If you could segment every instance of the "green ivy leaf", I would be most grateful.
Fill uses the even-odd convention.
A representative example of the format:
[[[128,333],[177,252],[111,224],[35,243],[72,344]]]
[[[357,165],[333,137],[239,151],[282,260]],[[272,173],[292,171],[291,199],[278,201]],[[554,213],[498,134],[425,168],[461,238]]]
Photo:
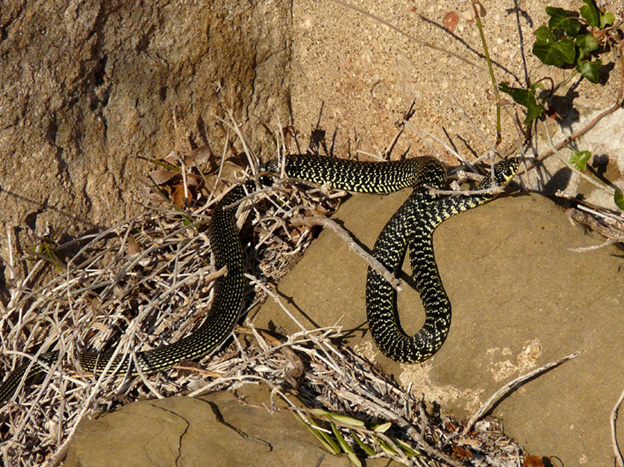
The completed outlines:
[[[533,52],[544,64],[560,67],[565,63],[571,64],[575,61],[576,53],[574,43],[572,39],[568,38],[556,41],[553,33],[545,26],[541,26],[535,33],[537,39],[533,47]]]
[[[543,25],[542,25],[535,31],[534,32],[534,36],[535,34],[537,40],[549,43],[552,42],[556,42],[556,38],[554,34],[547,26]]]
[[[544,111],[544,106],[538,103],[537,102],[535,96],[535,85],[531,85],[528,89],[509,87],[505,82],[499,84],[499,90],[510,95],[515,102],[523,106],[527,109],[527,114],[524,123],[528,124],[542,115]]]
[[[553,31],[559,29],[563,30],[567,36],[574,37],[580,32],[581,25],[577,19],[573,17],[564,9],[556,7],[546,7],[546,13],[551,17],[547,26]]]
[[[593,61],[581,60],[577,65],[576,70],[580,73],[590,82],[596,84],[599,82],[599,70],[602,65],[601,60],[597,60]]]
[[[575,43],[579,49],[587,55],[599,48],[599,43],[592,34],[586,34],[578,36],[575,40]]]
[[[602,14],[600,16],[600,29],[604,29],[614,23],[614,15],[610,12],[606,12],[608,13]]]
[[[572,151],[569,161],[576,169],[581,170],[585,170],[587,163],[592,156],[591,151]]]
[[[593,3],[592,0],[584,0],[585,5],[583,5],[580,9],[581,16],[585,19],[590,26],[597,27],[600,25],[600,18],[598,12]]]
[[[624,193],[618,188],[615,189],[614,197],[614,201],[616,205],[619,209],[624,211]]]

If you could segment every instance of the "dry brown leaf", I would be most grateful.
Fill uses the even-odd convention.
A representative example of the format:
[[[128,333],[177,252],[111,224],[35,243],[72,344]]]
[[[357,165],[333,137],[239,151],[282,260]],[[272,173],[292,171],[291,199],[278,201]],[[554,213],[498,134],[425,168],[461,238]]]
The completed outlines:
[[[479,0],[472,0],[473,8],[475,8],[475,13],[477,9],[476,7],[478,6],[479,8],[479,13],[478,13],[480,17],[485,17],[487,13],[487,12],[485,8],[481,3]]]
[[[448,32],[453,33],[457,24],[459,20],[459,15],[454,11],[452,11],[447,13],[444,17],[443,22],[445,28]]]
[[[455,445],[454,447],[453,445],[453,453],[462,459],[471,459],[472,457],[472,453],[467,449],[460,446]]]
[[[180,175],[179,171],[174,171],[163,169],[159,169],[150,172],[150,176],[153,181],[158,185],[162,185],[166,183],[176,176]]]
[[[179,164],[179,160],[175,152],[172,152],[163,158],[164,162],[165,162],[173,166],[177,166]]]
[[[184,161],[187,166],[191,167],[203,164],[209,161],[211,163],[209,171],[214,170],[218,165],[214,159],[212,152],[208,145],[203,145],[193,150],[189,155]]]
[[[174,204],[182,209],[184,209],[192,200],[190,192],[188,192],[188,196],[186,196],[186,192],[184,186],[182,182],[175,184],[172,188],[172,199]]]
[[[284,144],[286,148],[290,149],[291,144],[292,144],[294,139],[297,135],[298,134],[296,129],[293,125],[289,125],[282,128],[282,132],[284,140]]]
[[[141,252],[143,250],[140,246],[136,241],[134,235],[130,234],[128,238],[127,251],[127,255],[130,256]]]
[[[193,187],[197,187],[201,185],[203,181],[202,177],[196,174],[188,174],[186,175],[187,185]]]
[[[218,168],[219,164],[218,158],[214,156],[209,146],[205,145],[192,150],[188,155],[183,158],[183,164],[188,167],[195,167],[201,164],[205,164],[206,162],[210,162],[209,168],[203,170],[209,174]],[[173,166],[178,167],[182,158],[177,153],[173,152],[163,158],[163,161]]]
[[[217,178],[217,174],[213,174],[206,176],[206,184],[209,189],[212,189],[213,195],[218,196],[229,189],[227,184],[222,181],[230,181],[238,179],[243,175],[244,170],[242,166],[229,159],[223,162],[223,169],[218,180]],[[218,186],[214,186],[219,179],[220,182]]]

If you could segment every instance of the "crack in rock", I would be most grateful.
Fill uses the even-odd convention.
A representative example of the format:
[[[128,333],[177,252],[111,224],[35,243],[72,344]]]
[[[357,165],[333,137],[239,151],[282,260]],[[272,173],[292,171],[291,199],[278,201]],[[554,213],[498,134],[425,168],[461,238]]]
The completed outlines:
[[[180,433],[178,444],[178,453],[175,462],[176,467],[179,461],[182,457],[182,453],[183,437],[187,434],[191,424],[187,419],[178,413],[168,409],[158,406],[154,404],[149,404],[153,407],[159,410],[161,410],[171,414],[181,419],[185,422],[186,426],[181,434]]]
[[[268,448],[268,452],[273,452],[273,446],[270,442],[247,433],[243,430],[239,428],[234,426],[226,421],[217,404],[213,402],[201,399],[204,402],[209,405],[217,420],[217,422],[223,425],[236,432],[240,436],[244,439],[259,443],[264,445]]]

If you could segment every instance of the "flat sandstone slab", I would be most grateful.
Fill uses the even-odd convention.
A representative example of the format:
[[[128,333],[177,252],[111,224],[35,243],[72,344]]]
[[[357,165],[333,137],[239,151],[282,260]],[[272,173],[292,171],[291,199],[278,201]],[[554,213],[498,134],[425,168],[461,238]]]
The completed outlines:
[[[270,397],[270,389],[265,386],[248,385],[237,391],[240,400],[231,392],[218,392],[200,398],[178,397],[156,400],[145,400],[126,405],[117,411],[81,421],[71,445],[64,466],[69,467],[88,466],[92,467],[127,466],[276,466],[291,465],[296,466],[313,465],[325,458],[323,465],[346,467],[352,465],[346,457],[335,457],[327,454],[309,431],[287,409],[270,413],[267,409],[275,399]],[[377,467],[388,464],[382,459],[378,459],[370,465]],[[278,399],[277,404],[283,408],[284,404]]]
[[[609,421],[610,413],[624,385],[624,265],[622,251],[611,247],[584,253],[573,252],[569,249],[599,244],[603,240],[570,223],[563,210],[544,197],[533,195],[504,197],[448,220],[435,233],[434,241],[439,269],[453,307],[453,320],[449,337],[439,353],[423,364],[401,366],[379,354],[367,330],[365,311],[366,264],[330,231],[323,232],[306,253],[301,262],[280,283],[277,291],[298,320],[309,328],[327,326],[340,322],[347,334],[347,342],[395,375],[406,386],[411,383],[414,392],[441,403],[443,411],[466,418],[474,412],[490,395],[507,382],[538,367],[581,349],[581,356],[528,383],[500,403],[492,413],[504,421],[507,434],[517,439],[533,455],[556,455],[567,465],[610,465],[613,461]],[[356,195],[340,208],[336,218],[370,249],[387,220],[407,196],[407,191],[389,196]],[[402,323],[408,332],[415,333],[424,320],[418,295],[405,284],[398,300]],[[270,322],[286,333],[299,330],[271,299],[251,317],[257,327],[267,327]],[[618,428],[624,432],[623,421]]]

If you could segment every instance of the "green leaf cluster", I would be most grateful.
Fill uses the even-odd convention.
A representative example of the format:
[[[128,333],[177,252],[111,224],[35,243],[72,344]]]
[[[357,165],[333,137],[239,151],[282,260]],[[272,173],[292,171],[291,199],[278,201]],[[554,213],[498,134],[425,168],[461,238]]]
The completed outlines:
[[[361,467],[361,462],[353,449],[346,440],[339,427],[348,431],[367,458],[382,454],[391,458],[402,455],[410,457],[421,457],[421,453],[405,442],[397,438],[391,437],[385,434],[392,426],[391,421],[379,424],[370,424],[358,419],[346,415],[338,414],[322,409],[311,409],[306,421],[299,415],[295,415],[299,420],[321,443],[326,450],[335,455],[346,454],[351,463],[356,466]]]
[[[534,32],[536,39],[533,48],[533,53],[545,64],[557,67],[575,67],[576,71],[593,83],[598,83],[600,78],[599,72],[603,62],[595,57],[600,49],[600,44],[594,33],[610,27],[614,22],[614,17],[612,13],[597,9],[592,0],[583,0],[583,6],[576,12],[567,11],[557,7],[546,7],[545,11],[550,17],[547,25],[542,25]],[[500,91],[510,95],[515,102],[525,107],[527,112],[524,124],[529,124],[544,114],[544,107],[538,100],[536,96],[536,89],[539,85],[530,85],[528,89],[511,87],[506,83],[502,83],[498,86]]]
[[[578,12],[569,12],[559,7],[547,7],[546,12],[550,17],[548,24],[540,26],[535,32],[536,40],[533,47],[533,53],[545,64],[558,67],[571,66],[576,64],[576,71],[583,75],[587,80],[593,83],[599,83],[599,70],[602,65],[601,61],[593,56],[599,48],[600,44],[592,32],[594,30],[602,30],[612,25],[614,21],[613,13],[601,11],[596,8],[592,0],[583,0],[584,4]]]

